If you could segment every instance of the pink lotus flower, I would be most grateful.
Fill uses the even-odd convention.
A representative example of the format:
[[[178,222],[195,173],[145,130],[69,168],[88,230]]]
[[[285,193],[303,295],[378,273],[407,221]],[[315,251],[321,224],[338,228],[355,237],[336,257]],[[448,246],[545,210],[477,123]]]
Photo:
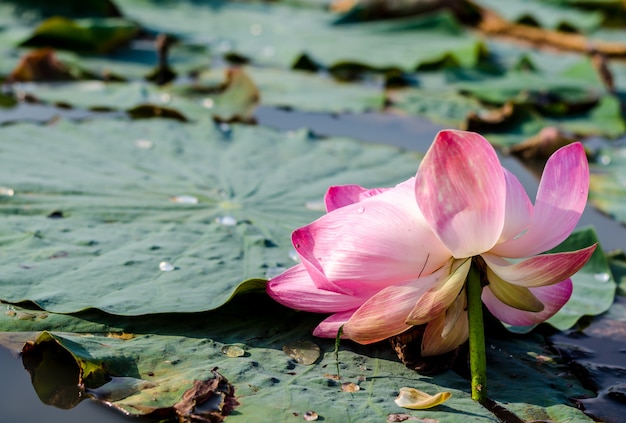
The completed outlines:
[[[477,265],[485,279],[482,300],[494,316],[510,325],[527,326],[544,321],[558,311],[570,297],[572,289],[570,277],[584,265],[595,249],[595,245],[573,252],[537,255],[561,243],[573,230],[586,204],[588,188],[588,166],[582,145],[577,143],[561,148],[546,163],[534,207],[517,178],[501,166],[493,148],[481,135],[460,131],[441,131],[421,163],[416,176],[392,188],[367,189],[353,185],[329,188],[325,198],[328,213],[309,225],[294,231],[292,240],[302,262],[267,283],[267,292],[277,301],[294,309],[333,314],[317,326],[314,335],[334,338],[342,325],[344,336],[360,343],[372,343],[401,333],[416,325],[427,324],[422,343],[422,355],[436,355],[452,350],[468,338],[465,283],[471,264]]]

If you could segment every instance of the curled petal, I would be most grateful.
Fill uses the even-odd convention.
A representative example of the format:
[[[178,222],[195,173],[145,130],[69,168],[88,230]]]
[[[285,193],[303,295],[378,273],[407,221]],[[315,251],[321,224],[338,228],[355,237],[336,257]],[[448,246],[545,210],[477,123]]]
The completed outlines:
[[[506,185],[504,172],[494,149],[483,137],[476,133],[450,130],[446,130],[439,133],[424,158],[417,173],[415,187],[417,203],[433,230],[452,253],[455,258],[464,258],[480,254],[491,249],[499,239],[504,225]]]
[[[456,298],[463,287],[472,261],[468,259],[461,263],[458,261],[451,262],[436,275],[440,275],[437,284],[427,291],[418,299],[410,313],[406,319],[408,324],[415,325],[420,325],[428,322],[445,311]]]
[[[330,316],[321,322],[313,331],[313,335],[324,338],[336,338],[339,330],[350,318],[355,310],[348,311],[336,313]],[[341,338],[347,338],[344,333]]]
[[[343,207],[350,204],[357,203],[365,199],[376,195],[391,188],[380,188],[368,189],[358,185],[343,185],[341,186],[332,186],[327,191],[324,200],[327,212]]]
[[[597,245],[597,243],[589,247],[575,251],[559,253],[538,255],[516,263],[511,263],[505,260],[500,257],[489,254],[482,255],[490,270],[502,279],[510,283],[528,288],[549,285],[560,282],[570,277],[582,268],[592,255]]]
[[[541,312],[544,308],[544,304],[534,296],[529,289],[522,286],[512,284],[505,281],[499,277],[488,268],[487,271],[487,277],[489,281],[489,287],[492,294],[500,301],[508,306],[521,310],[535,312]]]
[[[530,288],[531,293],[544,305],[544,309],[539,312],[535,312],[523,311],[509,306],[503,303],[494,295],[489,286],[485,287],[482,294],[482,301],[494,316],[503,322],[515,326],[531,326],[542,322],[548,319],[558,311],[567,302],[571,295],[572,291],[572,284],[571,279],[567,279],[560,283],[552,285],[534,288]]]
[[[358,203],[338,208],[306,226],[295,231],[292,237],[293,243],[317,287],[348,294],[371,295],[388,285],[399,284],[436,271],[449,258],[450,253],[431,231],[415,202],[412,183],[409,181]]]
[[[358,309],[354,313],[344,326],[343,332],[346,337],[360,343],[365,344],[376,342],[396,335],[408,330],[411,326],[404,321],[414,305],[417,298],[423,293],[423,289],[407,286],[391,286],[382,290],[367,301]]]
[[[280,275],[268,281],[266,288],[268,295],[281,304],[299,310],[313,312],[328,313],[355,309],[361,305],[365,300],[365,298],[352,295],[347,295],[318,288],[313,282],[306,269],[301,263],[287,270]]]
[[[418,410],[431,408],[441,404],[451,397],[451,393],[447,392],[440,392],[432,396],[422,391],[412,388],[404,387],[399,389],[399,396],[394,401],[398,406],[409,409]]]
[[[589,185],[589,173],[588,164],[583,146],[579,143],[573,143],[558,150],[550,157],[545,167],[539,186],[531,222],[526,231],[519,236],[496,245],[491,252],[498,255],[514,258],[528,257],[551,249],[566,239],[575,227],[586,205]]]
[[[428,323],[422,340],[421,351],[422,356],[433,356],[440,355],[455,349],[465,342],[468,338],[469,334],[468,318],[467,313],[465,310],[460,313],[456,314],[456,322],[452,318],[448,318],[447,313],[441,315]],[[464,300],[465,295],[461,295],[458,300],[460,302]]]

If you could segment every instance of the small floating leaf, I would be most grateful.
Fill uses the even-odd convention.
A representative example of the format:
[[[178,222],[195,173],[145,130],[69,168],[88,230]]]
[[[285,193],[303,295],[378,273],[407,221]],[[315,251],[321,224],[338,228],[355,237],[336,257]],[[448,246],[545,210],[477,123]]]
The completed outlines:
[[[298,363],[304,365],[311,365],[315,363],[320,356],[320,350],[319,346],[312,342],[308,341],[296,341],[292,343],[284,345],[283,350],[288,356],[292,358]]]
[[[451,393],[447,392],[440,392],[432,396],[422,391],[412,388],[404,387],[399,390],[399,396],[393,401],[399,406],[405,408],[417,410],[422,409],[428,409],[441,404],[451,397]]]

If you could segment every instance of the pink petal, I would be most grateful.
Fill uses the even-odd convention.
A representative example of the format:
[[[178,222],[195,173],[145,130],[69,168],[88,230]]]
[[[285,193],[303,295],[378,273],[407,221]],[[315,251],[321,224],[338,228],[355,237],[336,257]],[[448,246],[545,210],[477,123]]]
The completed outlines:
[[[439,133],[423,160],[417,173],[415,189],[417,202],[427,221],[455,258],[464,258],[480,254],[491,249],[498,240],[503,228],[505,212],[506,182],[503,169],[493,148],[483,137],[476,133],[460,131],[446,130]]]
[[[292,237],[293,243],[315,284],[320,288],[347,294],[370,295],[389,285],[400,284],[437,270],[450,257],[450,253],[431,231],[415,202],[412,181],[410,180],[391,189],[357,203],[336,209],[308,225],[295,231]]]
[[[441,275],[436,285],[431,288],[418,298],[414,306],[406,319],[409,324],[416,325],[420,325],[428,322],[446,310],[458,296],[464,285],[471,265],[472,259],[466,259],[462,264],[457,260],[442,269]]]
[[[483,290],[482,297],[482,301],[494,316],[505,323],[516,326],[531,326],[542,322],[546,320],[556,313],[569,299],[573,289],[571,279],[567,279],[560,283],[552,285],[533,288],[529,289],[535,297],[544,304],[544,309],[539,312],[531,312],[519,310],[504,304],[495,297],[487,285]]]
[[[391,188],[381,188],[367,189],[358,185],[344,185],[342,186],[333,186],[328,189],[324,199],[327,212],[343,207],[350,204],[357,203],[366,198],[374,196]]]
[[[440,355],[455,349],[466,341],[469,335],[469,330],[467,312],[458,313],[458,319],[451,325],[446,325],[446,316],[443,314],[428,323],[422,340],[421,351],[422,356],[431,356]],[[444,337],[442,334],[447,326],[451,328]]]
[[[321,322],[313,331],[313,335],[324,338],[336,338],[338,332],[341,326],[345,325],[345,324],[350,318],[354,312],[354,310],[347,311],[333,314]],[[344,333],[343,338],[347,338]]]
[[[301,263],[287,270],[280,275],[268,281],[266,288],[267,293],[276,301],[288,307],[300,310],[312,312],[327,313],[349,310],[353,310],[362,305],[366,298],[352,295],[347,295],[318,288],[313,282],[306,269]]]
[[[407,286],[391,286],[382,290],[367,301],[358,309],[354,313],[344,326],[343,333],[350,339],[363,344],[373,343],[394,336],[407,330],[412,326],[405,322],[407,316],[413,307],[417,299],[423,293],[423,289]]]
[[[489,254],[483,254],[482,256],[491,271],[507,282],[525,287],[535,287],[548,285],[561,282],[574,274],[583,267],[592,255],[597,245],[597,243],[589,247],[575,251],[559,253],[538,255],[522,261],[513,264],[505,260],[500,257]]]
[[[523,186],[519,181],[516,176],[506,169],[503,168],[506,182],[505,216],[503,229],[500,237],[500,241],[505,241],[518,235],[528,228],[531,222],[533,211],[533,206]]]
[[[545,167],[539,186],[532,219],[526,232],[520,236],[501,243],[495,246],[491,252],[497,255],[514,258],[528,257],[548,250],[556,246],[566,239],[575,227],[586,205],[589,183],[589,173],[588,164],[583,146],[579,143],[573,143],[558,150],[549,159]]]

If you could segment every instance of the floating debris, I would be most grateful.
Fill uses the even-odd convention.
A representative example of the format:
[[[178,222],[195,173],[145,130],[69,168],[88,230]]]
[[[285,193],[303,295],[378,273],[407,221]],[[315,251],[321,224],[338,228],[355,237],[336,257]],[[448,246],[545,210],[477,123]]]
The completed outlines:
[[[221,348],[221,352],[225,355],[232,358],[241,357],[245,356],[245,352],[244,349],[236,345],[225,345]]]
[[[177,203],[184,204],[198,204],[199,201],[197,197],[192,196],[188,195],[179,195],[181,196],[176,196],[170,197],[170,201]]]
[[[320,356],[320,350],[319,346],[314,343],[310,341],[297,341],[283,346],[283,350],[287,355],[293,359],[298,363],[304,365],[311,365],[315,363]]]
[[[355,392],[360,390],[361,389],[359,385],[352,382],[346,382],[341,385],[341,390],[344,392]]]
[[[307,411],[303,416],[305,421],[314,421],[318,420],[319,416],[315,411]]]
[[[159,263],[159,269],[162,271],[167,272],[175,270],[175,266],[171,263],[167,261],[163,261]]]

